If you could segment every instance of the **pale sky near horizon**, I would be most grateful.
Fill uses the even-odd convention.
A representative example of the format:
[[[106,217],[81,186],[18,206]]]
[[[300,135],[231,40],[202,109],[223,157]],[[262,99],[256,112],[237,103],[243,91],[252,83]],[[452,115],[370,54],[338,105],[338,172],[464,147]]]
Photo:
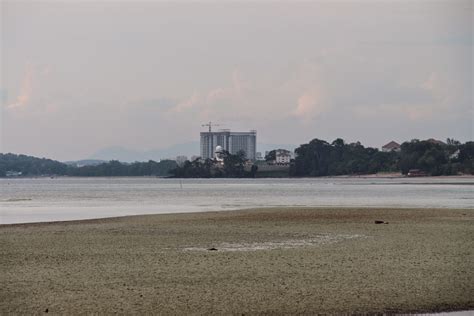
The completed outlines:
[[[211,120],[233,130],[258,130],[258,142],[300,144],[315,138],[331,141],[339,137],[349,141],[361,141],[364,145],[378,147],[392,140],[401,142],[415,138],[455,138],[464,142],[473,139],[473,1],[450,0],[444,1],[312,1],[306,2],[274,1],[172,2],[145,1],[13,1],[1,0],[0,88],[1,116],[0,152],[13,152],[64,160],[84,159],[104,147],[120,146],[136,150],[145,150],[198,140],[202,124]]]

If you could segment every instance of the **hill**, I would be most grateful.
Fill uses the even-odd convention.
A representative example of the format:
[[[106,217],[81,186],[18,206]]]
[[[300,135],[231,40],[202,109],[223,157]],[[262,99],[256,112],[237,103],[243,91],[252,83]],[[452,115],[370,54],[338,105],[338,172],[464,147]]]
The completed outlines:
[[[147,162],[124,163],[114,160],[107,162],[96,162],[92,164],[80,166],[76,164],[68,164],[49,159],[30,156],[8,153],[6,154],[0,154],[0,177],[4,177],[11,175],[27,177],[56,175],[59,176],[168,176],[171,170],[176,167],[176,162],[171,160],[164,160],[157,162],[151,160]]]

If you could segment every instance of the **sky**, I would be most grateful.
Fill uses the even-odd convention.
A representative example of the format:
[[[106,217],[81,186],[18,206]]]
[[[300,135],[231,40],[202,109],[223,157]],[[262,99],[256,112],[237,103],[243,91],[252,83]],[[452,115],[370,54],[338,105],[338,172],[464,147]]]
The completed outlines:
[[[1,129],[0,152],[12,152],[63,160],[83,159],[103,148],[119,146],[135,150],[149,150],[197,140],[203,124],[211,120],[224,128],[240,131],[256,129],[259,143],[302,144],[316,138],[331,141],[340,137],[349,142],[358,141],[367,146],[379,147],[392,140],[400,142],[416,138],[473,140],[473,56],[474,0],[329,1],[173,1],[44,1],[0,0],[1,19],[0,74]]]

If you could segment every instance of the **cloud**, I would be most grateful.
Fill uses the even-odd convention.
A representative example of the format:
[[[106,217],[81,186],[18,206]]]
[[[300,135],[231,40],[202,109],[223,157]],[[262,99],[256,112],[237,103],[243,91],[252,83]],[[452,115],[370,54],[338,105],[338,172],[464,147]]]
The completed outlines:
[[[4,104],[7,100],[7,90],[2,88],[0,88],[0,100],[1,104]]]
[[[307,91],[298,97],[297,106],[293,113],[297,117],[306,120],[312,119],[318,116],[327,110],[328,110],[328,106],[323,101],[320,91],[319,93],[316,89],[312,89],[314,90]]]
[[[455,103],[461,103],[459,98],[462,94],[462,88],[452,80],[448,80],[447,78],[442,76],[437,72],[433,71],[426,80],[421,83],[420,87],[432,96],[437,106],[437,107],[447,109]]]
[[[170,98],[160,97],[162,98],[157,98],[141,100],[134,102],[131,103],[132,106],[135,105],[146,108],[153,109],[151,108],[164,109],[169,109],[177,105],[177,104],[176,100]]]
[[[21,110],[29,108],[28,113],[37,112],[37,113],[46,112],[56,112],[59,108],[57,100],[55,100],[51,93],[46,93],[50,87],[52,87],[50,78],[51,72],[51,66],[47,65],[35,65],[29,62],[26,65],[24,74],[20,86],[18,90],[19,92],[15,99],[9,102],[6,94],[2,103],[6,109],[12,112],[26,114],[27,112]]]
[[[257,125],[270,120],[278,120],[295,119],[306,121],[319,116],[330,109],[328,105],[328,95],[321,84],[321,70],[318,64],[305,62],[294,72],[277,80],[271,77],[259,77],[253,81],[247,80],[239,70],[234,70],[230,75],[230,81],[227,86],[215,87],[206,91],[195,91],[191,96],[184,99],[169,110],[169,114],[174,116],[179,115],[180,119],[218,120],[229,124],[246,121],[248,124]]]
[[[31,64],[27,64],[26,71],[23,78],[20,89],[20,92],[15,101],[6,105],[7,110],[8,109],[23,108],[29,104],[33,91],[32,83],[34,71]]]
[[[420,84],[420,87],[425,90],[429,91],[433,91],[436,87],[436,86],[438,79],[438,78],[435,72],[432,72],[428,78]]]
[[[376,106],[358,106],[354,108],[353,113],[359,118],[364,118],[377,120],[386,119],[392,119],[392,120],[401,118],[404,119],[408,119],[411,121],[425,120],[431,118],[435,113],[434,109],[428,105],[424,104],[383,104]]]
[[[244,98],[246,98],[250,89],[249,83],[244,80],[240,71],[235,69],[232,73],[232,83],[230,86],[220,87],[213,89],[206,94],[206,98],[205,103],[209,105],[215,104],[221,102],[225,102],[231,100],[235,102],[242,102]]]
[[[191,109],[197,106],[201,102],[202,98],[200,94],[196,92],[194,92],[192,96],[180,102],[175,106],[170,109],[170,112],[174,112],[181,113]]]
[[[168,111],[170,113],[176,114],[197,116],[201,118],[212,118],[208,116],[220,116],[225,112],[227,116],[230,112],[233,115],[243,109],[248,100],[248,84],[243,80],[239,71],[235,70],[232,74],[232,82],[230,85],[221,87],[216,87],[204,92],[194,91],[190,97],[186,98],[179,102]]]
[[[385,83],[385,86],[377,87],[377,92],[371,95],[374,100],[366,99],[360,99],[356,101],[359,103],[352,107],[352,112],[359,118],[382,119],[393,118],[420,122],[433,119],[443,119],[459,117],[460,113],[457,107],[462,103],[463,89],[461,86],[457,86],[455,81],[451,80],[445,75],[443,76],[440,72],[432,71],[420,79],[415,79],[405,78],[403,84],[392,82]]]

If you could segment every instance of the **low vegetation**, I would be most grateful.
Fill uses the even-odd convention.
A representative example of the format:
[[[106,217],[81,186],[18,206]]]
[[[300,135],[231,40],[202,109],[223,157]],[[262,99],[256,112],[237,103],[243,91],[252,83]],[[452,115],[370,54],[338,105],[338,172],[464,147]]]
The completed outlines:
[[[182,166],[178,166],[171,171],[175,177],[194,178],[209,178],[213,177],[234,178],[255,177],[258,169],[257,165],[246,166],[245,153],[241,151],[234,155],[226,151],[222,152],[222,161],[216,162],[210,159],[203,160],[201,159],[197,159],[193,161],[186,161]]]

